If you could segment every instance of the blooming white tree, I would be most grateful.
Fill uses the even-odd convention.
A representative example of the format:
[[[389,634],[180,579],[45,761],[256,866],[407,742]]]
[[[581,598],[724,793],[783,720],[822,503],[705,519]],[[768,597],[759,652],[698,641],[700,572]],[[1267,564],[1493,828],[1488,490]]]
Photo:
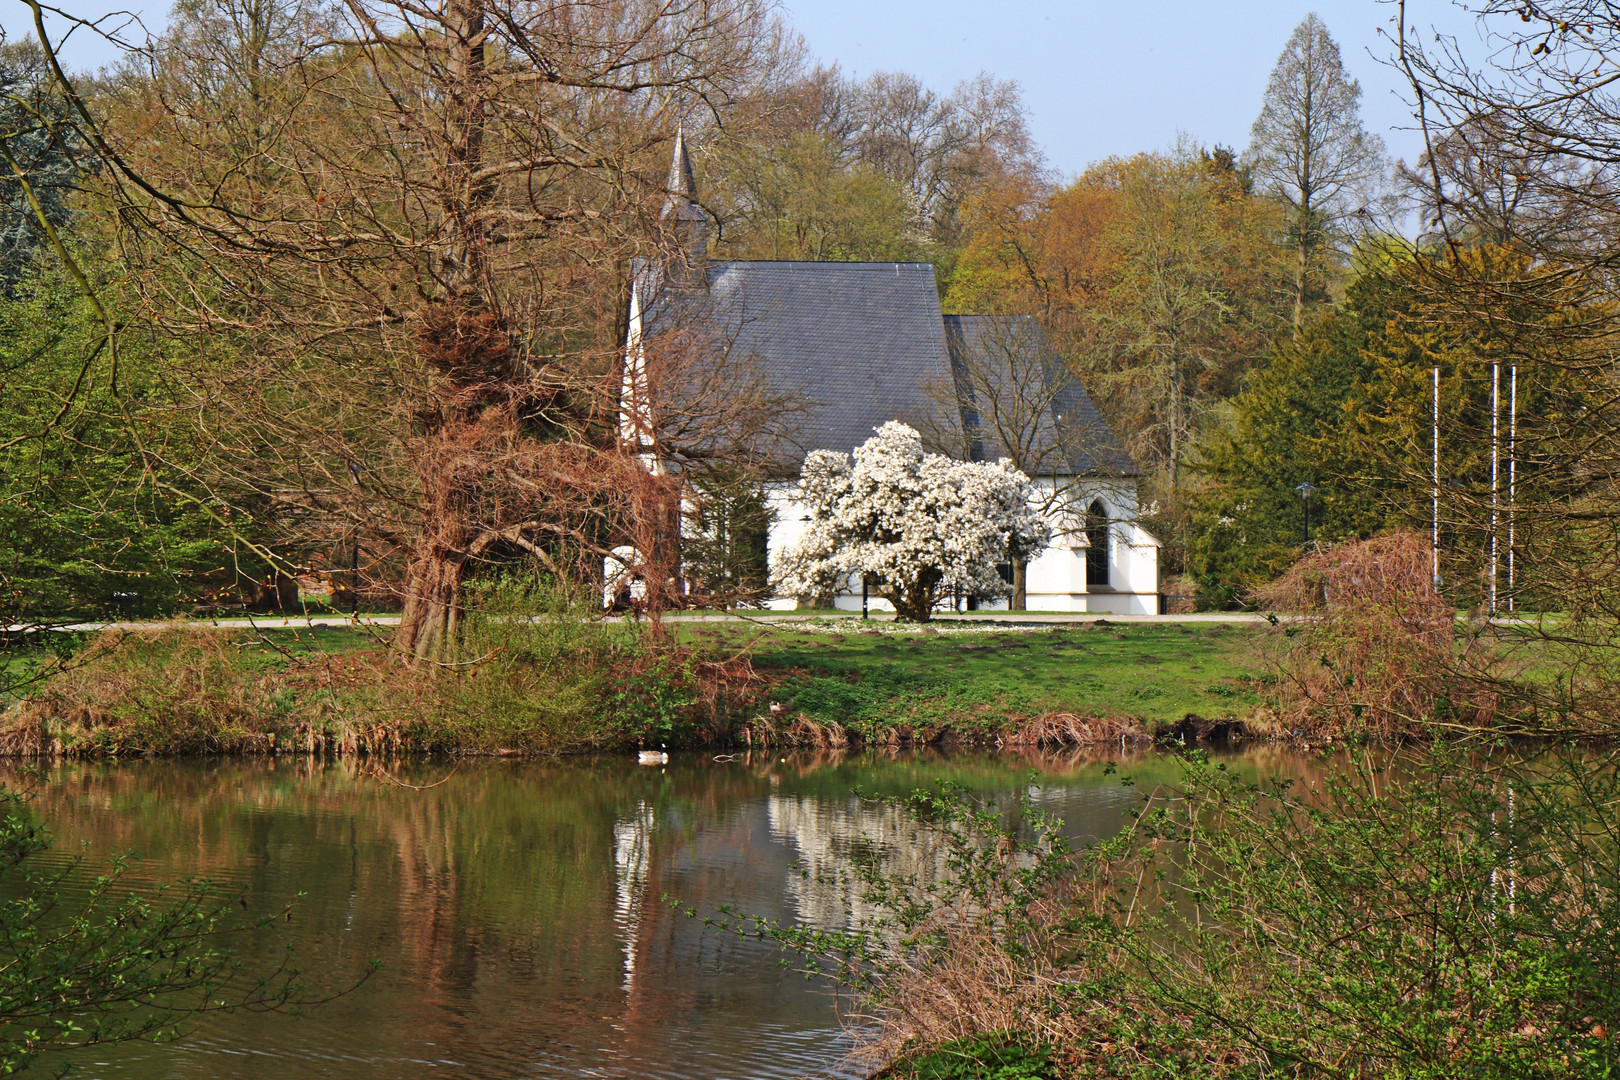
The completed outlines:
[[[1006,595],[1010,590],[997,571],[997,563],[1033,558],[1047,546],[1051,531],[1033,505],[1036,496],[1030,479],[1004,459],[996,464],[964,462],[924,452],[918,431],[898,422],[888,422],[850,455],[818,449],[807,456],[802,469],[799,490],[813,517],[800,543],[786,552],[775,571],[778,590],[792,595],[821,594],[841,588],[854,575],[865,575],[876,594],[890,601],[901,619],[925,622],[941,599],[958,588],[973,596]]]

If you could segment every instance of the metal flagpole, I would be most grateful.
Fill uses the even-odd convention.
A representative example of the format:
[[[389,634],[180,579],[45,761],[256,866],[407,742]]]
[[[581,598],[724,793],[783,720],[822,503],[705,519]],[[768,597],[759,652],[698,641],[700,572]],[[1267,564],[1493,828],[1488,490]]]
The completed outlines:
[[[1515,605],[1516,583],[1515,570],[1516,474],[1516,363],[1510,367],[1510,412],[1508,442],[1508,534],[1507,543],[1508,609],[1513,612]]]
[[[1432,531],[1431,540],[1433,585],[1438,590],[1441,584],[1439,564],[1439,426],[1439,383],[1440,377],[1438,364],[1432,368],[1433,391],[1432,442]]]
[[[1499,556],[1498,535],[1500,511],[1499,496],[1499,433],[1500,363],[1493,362],[1492,395],[1491,489],[1492,507],[1490,544],[1490,592],[1489,613],[1493,616],[1497,613]]]

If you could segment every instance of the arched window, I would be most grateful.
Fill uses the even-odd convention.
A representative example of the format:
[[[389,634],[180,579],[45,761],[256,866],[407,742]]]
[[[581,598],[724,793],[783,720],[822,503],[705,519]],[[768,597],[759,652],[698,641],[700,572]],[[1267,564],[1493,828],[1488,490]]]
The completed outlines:
[[[1086,556],[1088,588],[1110,586],[1109,559],[1110,531],[1106,509],[1100,500],[1095,500],[1086,512],[1086,533],[1088,541]]]

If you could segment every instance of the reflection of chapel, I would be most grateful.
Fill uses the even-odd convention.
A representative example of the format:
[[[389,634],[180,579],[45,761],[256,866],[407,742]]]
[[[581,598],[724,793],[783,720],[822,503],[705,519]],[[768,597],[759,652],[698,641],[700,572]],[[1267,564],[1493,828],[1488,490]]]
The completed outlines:
[[[678,271],[687,288],[697,281],[706,289],[705,316],[731,356],[746,358],[775,394],[795,400],[790,470],[812,449],[849,452],[890,419],[912,424],[939,411],[940,387],[955,387],[965,446],[974,461],[1002,458],[993,428],[981,422],[971,382],[983,385],[986,360],[1009,340],[1032,352],[1018,370],[1043,372],[1047,382],[1033,398],[1045,404],[1037,429],[1055,441],[1034,482],[1054,498],[1052,547],[1028,565],[1027,609],[1141,614],[1158,612],[1157,543],[1137,522],[1137,466],[1030,317],[943,316],[932,264],[709,260],[706,255],[707,226],[684,137],[677,136],[668,186],[673,195],[666,211],[684,231],[687,266]],[[771,558],[797,541],[808,518],[791,481],[783,480],[769,491],[775,518],[768,535]],[[661,275],[638,274],[632,291],[629,329],[631,350],[657,317]],[[860,585],[857,579],[836,600],[837,607],[860,609]],[[794,599],[783,597],[770,606],[790,609]],[[981,605],[1006,607],[1005,599]]]

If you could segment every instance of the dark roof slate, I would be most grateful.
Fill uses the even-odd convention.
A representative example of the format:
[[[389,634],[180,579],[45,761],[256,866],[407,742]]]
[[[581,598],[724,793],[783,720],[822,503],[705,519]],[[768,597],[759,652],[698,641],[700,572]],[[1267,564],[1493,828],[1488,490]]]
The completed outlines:
[[[758,362],[776,393],[796,397],[800,406],[786,424],[799,457],[812,449],[852,450],[888,420],[915,421],[928,402],[923,388],[932,382],[948,386],[951,375],[933,267],[927,264],[830,262],[738,261],[711,264],[707,273],[715,331],[735,354]]]
[[[650,332],[665,317],[685,322],[697,307],[717,345],[730,357],[755,364],[775,394],[797,402],[781,425],[788,445],[771,455],[794,469],[813,448],[850,452],[890,419],[914,424],[937,412],[938,387],[963,389],[959,369],[968,348],[997,321],[991,316],[942,316],[933,265],[917,263],[713,261],[704,268],[707,298],[696,302],[697,289],[674,280],[647,313]],[[1050,373],[1066,380],[1054,397],[1058,434],[1074,446],[1066,453],[1075,474],[1137,475],[1138,471],[1085,392],[1051,350],[1035,321],[1025,318]],[[992,460],[1003,455],[982,438],[976,440],[974,458]],[[642,271],[641,283],[655,293],[660,274]],[[970,403],[964,401],[967,426],[974,427]]]
[[[975,400],[974,387],[992,374],[1021,394],[1031,408],[1040,408],[1033,442],[1052,450],[1042,456],[1040,472],[1048,476],[1056,467],[1066,475],[1138,476],[1139,470],[1078,379],[1051,346],[1038,322],[1031,316],[954,315],[942,317],[965,428],[972,436],[973,460],[995,460],[1010,453],[997,437],[994,422],[988,419],[989,404]],[[1004,354],[1015,349],[1022,354],[1019,368]],[[976,378],[969,375],[970,366],[983,373]]]

